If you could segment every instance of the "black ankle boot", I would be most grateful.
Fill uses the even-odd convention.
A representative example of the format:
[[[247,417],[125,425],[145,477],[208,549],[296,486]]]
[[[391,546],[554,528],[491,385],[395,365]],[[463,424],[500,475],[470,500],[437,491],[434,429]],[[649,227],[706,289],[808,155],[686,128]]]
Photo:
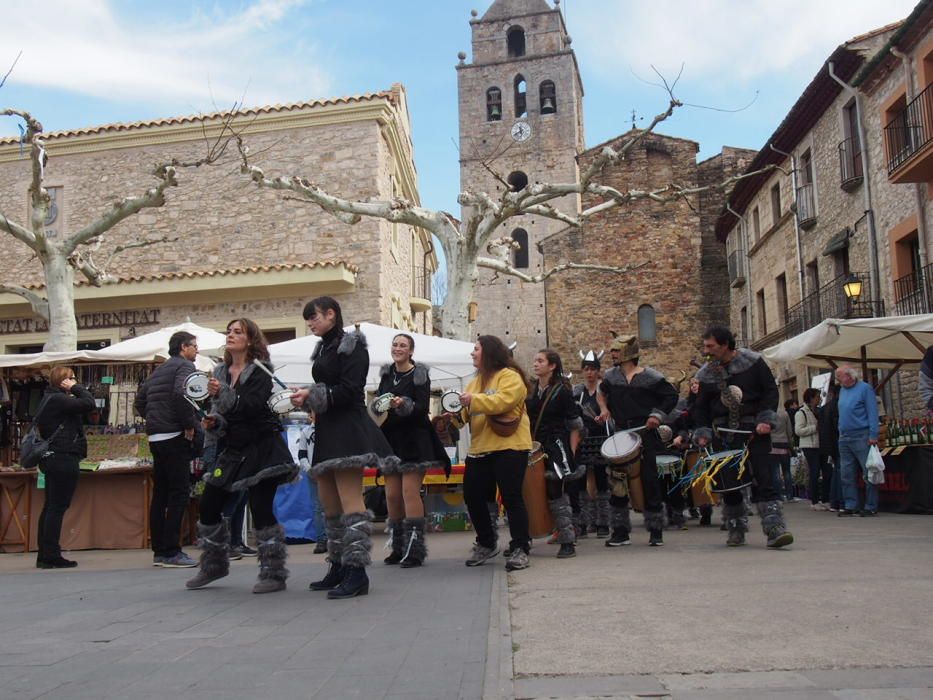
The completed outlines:
[[[77,567],[77,562],[72,560],[68,560],[64,558],[60,554],[52,557],[37,558],[36,564],[36,568],[43,569],[48,569],[71,568]]]
[[[330,562],[330,568],[322,579],[309,583],[309,589],[313,591],[331,591],[338,587],[344,577],[344,568],[341,564]]]
[[[343,568],[345,572],[343,579],[337,587],[329,591],[327,595],[328,599],[345,599],[368,594],[369,590],[369,580],[364,567],[351,566],[347,566]]]

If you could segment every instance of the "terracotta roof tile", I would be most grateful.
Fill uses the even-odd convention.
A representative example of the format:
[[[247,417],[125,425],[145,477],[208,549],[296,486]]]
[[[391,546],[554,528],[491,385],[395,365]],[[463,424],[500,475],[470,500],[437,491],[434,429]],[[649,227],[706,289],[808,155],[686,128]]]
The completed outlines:
[[[169,280],[228,276],[245,274],[299,270],[307,270],[330,267],[343,267],[354,274],[359,272],[358,266],[339,260],[327,260],[310,263],[278,264],[222,269],[200,270],[191,270],[180,272],[172,272],[130,275],[116,277],[116,283],[164,281]],[[32,284],[23,285],[29,289],[39,289],[44,288],[44,284]],[[76,282],[76,286],[89,286],[91,283],[85,279]]]

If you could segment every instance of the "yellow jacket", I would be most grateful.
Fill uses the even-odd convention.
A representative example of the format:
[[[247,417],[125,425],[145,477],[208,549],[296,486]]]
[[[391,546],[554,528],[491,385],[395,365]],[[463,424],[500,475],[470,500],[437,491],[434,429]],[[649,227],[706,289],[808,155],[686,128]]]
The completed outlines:
[[[477,375],[467,386],[464,393],[472,394],[471,405],[463,409],[459,416],[461,426],[469,421],[471,440],[468,455],[475,455],[504,450],[529,451],[531,447],[530,422],[527,413],[524,409],[527,389],[519,374],[512,369],[506,368],[494,374],[484,391],[481,387],[481,379]],[[518,416],[521,412],[521,422],[515,433],[507,437],[498,436],[487,424],[486,416],[504,414],[508,417]]]

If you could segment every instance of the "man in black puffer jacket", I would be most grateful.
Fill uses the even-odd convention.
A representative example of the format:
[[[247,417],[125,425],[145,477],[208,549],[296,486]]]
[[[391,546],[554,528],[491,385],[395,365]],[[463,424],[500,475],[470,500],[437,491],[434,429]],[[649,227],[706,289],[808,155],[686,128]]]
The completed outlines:
[[[197,562],[186,555],[179,546],[180,528],[189,497],[189,480],[192,445],[198,420],[195,411],[185,398],[184,382],[196,370],[193,363],[198,351],[196,336],[181,330],[173,334],[169,342],[169,359],[158,368],[138,391],[134,405],[136,412],[146,420],[146,429],[153,458],[153,490],[149,518],[154,567],[188,568],[196,566]]]

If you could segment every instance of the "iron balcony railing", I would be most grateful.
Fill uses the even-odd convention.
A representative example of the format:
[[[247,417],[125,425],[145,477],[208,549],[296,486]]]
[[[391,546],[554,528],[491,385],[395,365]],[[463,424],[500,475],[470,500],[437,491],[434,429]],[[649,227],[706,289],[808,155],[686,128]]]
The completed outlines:
[[[863,181],[863,171],[861,146],[857,137],[852,137],[844,140],[838,145],[840,164],[840,183],[842,188],[847,191],[855,187]]]
[[[797,197],[796,201],[797,209],[798,222],[801,227],[807,228],[816,223],[817,217],[814,186],[811,182],[800,186],[797,190]]]
[[[933,82],[926,88],[886,125],[884,129],[887,160],[887,170],[889,175],[908,160],[933,138]]]
[[[921,314],[933,313],[933,263],[927,266],[894,281],[895,312],[899,315]]]
[[[432,274],[431,270],[423,267],[413,267],[411,279],[411,296],[432,301]]]
[[[744,250],[738,249],[729,254],[728,259],[728,269],[730,284],[733,287],[738,287],[745,283],[746,277],[746,263]]]

